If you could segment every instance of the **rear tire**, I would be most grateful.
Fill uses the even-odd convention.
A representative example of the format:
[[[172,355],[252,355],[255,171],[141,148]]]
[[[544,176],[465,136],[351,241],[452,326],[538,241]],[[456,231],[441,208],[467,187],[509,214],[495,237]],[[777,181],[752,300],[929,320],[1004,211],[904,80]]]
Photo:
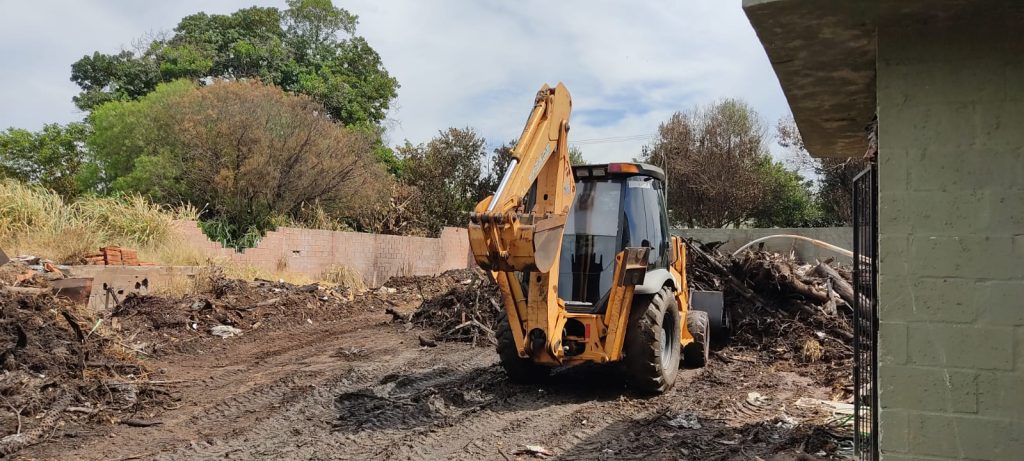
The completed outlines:
[[[519,357],[506,311],[501,310],[498,315],[497,321],[496,338],[497,342],[496,349],[499,356],[500,363],[511,381],[518,383],[535,383],[543,380],[550,374],[550,368],[534,363],[531,359]]]
[[[704,367],[708,361],[710,346],[709,348],[710,329],[708,316],[707,312],[692,310],[687,313],[687,326],[690,333],[694,338],[694,341],[686,345],[683,349],[683,357],[684,363],[687,367],[696,368]]]
[[[625,355],[623,363],[629,385],[638,392],[648,394],[659,394],[671,389],[674,383],[680,362],[680,342],[681,320],[673,290],[669,287],[665,287],[651,298],[638,298],[639,304],[633,306],[625,339],[623,351]]]

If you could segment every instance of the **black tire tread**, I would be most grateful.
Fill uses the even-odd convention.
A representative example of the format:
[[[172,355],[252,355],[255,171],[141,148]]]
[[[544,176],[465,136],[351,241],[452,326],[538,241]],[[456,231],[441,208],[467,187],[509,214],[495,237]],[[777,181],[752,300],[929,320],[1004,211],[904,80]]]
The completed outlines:
[[[710,345],[709,341],[710,331],[708,314],[703,311],[690,310],[687,315],[687,327],[695,340],[683,347],[683,359],[684,363],[687,367],[696,368],[704,367],[707,363],[709,357]]]
[[[671,287],[665,287],[652,297],[636,298],[630,317],[623,348],[624,357],[623,366],[629,386],[638,392],[646,394],[660,394],[672,388],[678,368],[680,350],[676,347],[674,359],[669,362],[674,365],[663,370],[661,357],[662,349],[658,334],[662,329],[662,323],[664,315],[675,315],[676,325],[680,324],[678,309]]]
[[[534,383],[542,380],[550,374],[550,368],[537,364],[527,358],[519,357],[506,311],[500,310],[497,318],[496,339],[497,343],[496,348],[501,366],[505,370],[511,381],[518,383]]]

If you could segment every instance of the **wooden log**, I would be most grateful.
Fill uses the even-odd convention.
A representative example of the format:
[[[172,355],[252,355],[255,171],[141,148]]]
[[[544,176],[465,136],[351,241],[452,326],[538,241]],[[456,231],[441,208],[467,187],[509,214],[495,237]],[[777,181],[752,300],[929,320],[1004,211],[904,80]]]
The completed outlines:
[[[734,289],[743,297],[760,306],[767,306],[768,302],[750,289],[741,281],[734,276],[722,265],[717,260],[701,250],[697,244],[689,242],[687,247],[703,260],[721,276],[725,278],[726,283]]]
[[[0,287],[0,290],[11,294],[32,296],[44,294],[51,293],[52,290],[48,288],[22,287]]]
[[[851,306],[854,305],[855,294],[852,285],[843,278],[838,272],[825,262],[821,262],[815,267],[814,272],[820,276],[831,280],[833,289],[839,294],[839,296]]]
[[[829,301],[828,294],[817,290],[812,286],[805,283],[793,273],[792,267],[787,263],[777,262],[773,264],[773,269],[778,275],[778,280],[784,284],[792,292],[800,295],[816,304],[824,304]]]

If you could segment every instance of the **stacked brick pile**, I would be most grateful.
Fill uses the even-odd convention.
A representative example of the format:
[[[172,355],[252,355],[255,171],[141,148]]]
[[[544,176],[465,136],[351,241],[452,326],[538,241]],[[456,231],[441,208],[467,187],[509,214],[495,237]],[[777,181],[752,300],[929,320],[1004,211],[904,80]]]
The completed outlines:
[[[139,261],[136,250],[114,246],[100,248],[99,252],[90,254],[85,257],[86,264],[91,265],[112,265],[135,266],[150,266],[154,264]]]

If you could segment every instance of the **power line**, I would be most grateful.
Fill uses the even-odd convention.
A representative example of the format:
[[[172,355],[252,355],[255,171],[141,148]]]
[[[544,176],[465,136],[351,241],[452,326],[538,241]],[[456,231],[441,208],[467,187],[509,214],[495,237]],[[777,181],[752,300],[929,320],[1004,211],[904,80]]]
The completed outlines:
[[[646,134],[640,134],[620,136],[599,138],[591,138],[571,141],[570,144],[583,145],[624,142],[644,140],[653,138],[656,133],[650,133]]]

